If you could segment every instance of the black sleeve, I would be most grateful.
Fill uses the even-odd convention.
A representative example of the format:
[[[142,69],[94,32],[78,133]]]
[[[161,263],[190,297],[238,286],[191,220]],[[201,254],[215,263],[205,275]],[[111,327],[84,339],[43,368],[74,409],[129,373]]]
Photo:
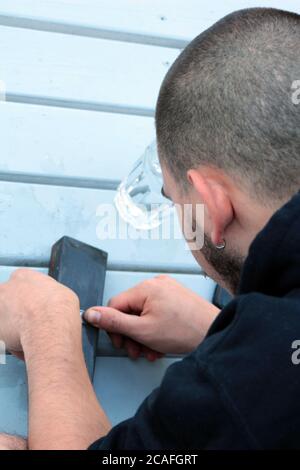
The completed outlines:
[[[134,417],[123,422],[112,429],[109,434],[92,445],[89,450],[151,450],[170,449],[174,450],[203,449],[244,449],[249,447],[238,425],[224,403],[219,389],[205,364],[200,364],[193,353],[192,354],[186,358],[170,366],[167,371],[162,383],[142,404]]]

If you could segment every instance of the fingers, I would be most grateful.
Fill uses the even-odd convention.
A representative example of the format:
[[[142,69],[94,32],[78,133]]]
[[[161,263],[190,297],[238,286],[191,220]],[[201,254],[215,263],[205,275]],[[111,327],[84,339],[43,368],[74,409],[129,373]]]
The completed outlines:
[[[136,359],[143,355],[151,362],[152,362],[164,356],[164,355],[140,344],[140,343],[133,338],[138,338],[137,331],[143,328],[143,324],[141,324],[143,318],[136,315],[132,315],[124,313],[109,307],[94,307],[84,312],[84,319],[96,327],[101,328],[108,332],[113,344],[117,348],[125,348],[130,358]]]
[[[149,293],[149,281],[145,281],[141,283],[126,291],[121,293],[114,297],[108,302],[108,306],[115,309],[120,310],[127,313],[134,312],[138,312],[138,313],[142,312],[145,302]]]
[[[113,346],[117,349],[121,349],[123,347],[124,343],[124,337],[120,334],[114,333],[110,333],[109,335],[111,339]]]
[[[129,357],[134,360],[138,359],[141,355],[142,350],[141,345],[129,338],[125,338],[124,343],[124,345]]]
[[[154,362],[158,359],[160,359],[165,356],[164,355],[164,354],[153,350],[150,348],[143,346],[142,351],[142,352],[146,358],[149,362]]]
[[[91,324],[96,327],[101,328],[110,333],[115,333],[127,336],[129,336],[134,339],[138,339],[140,333],[143,327],[142,326],[143,318],[136,315],[127,314],[113,308],[107,307],[94,307],[87,310],[84,314],[84,319]]]
[[[136,359],[142,356],[144,356],[148,361],[153,362],[163,357],[164,354],[155,351],[132,340],[121,335],[112,333],[114,334],[109,334],[114,347],[118,349],[123,348],[127,351],[129,358]]]
[[[163,357],[163,354],[157,352],[151,349],[136,342],[129,338],[125,338],[124,341],[124,346],[130,358],[135,360],[142,356],[144,356],[149,362],[153,362],[162,357]]]

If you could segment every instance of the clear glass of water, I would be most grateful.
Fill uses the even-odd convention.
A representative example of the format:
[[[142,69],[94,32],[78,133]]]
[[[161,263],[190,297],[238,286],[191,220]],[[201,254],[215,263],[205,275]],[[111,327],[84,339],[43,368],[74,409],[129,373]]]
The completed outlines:
[[[156,141],[153,141],[146,149],[143,155],[137,160],[129,174],[121,183],[117,190],[115,198],[115,204],[122,218],[136,229],[141,230],[150,230],[159,226],[165,217],[169,216],[173,209],[173,204],[162,195],[162,187],[163,183],[162,174],[157,152]]]

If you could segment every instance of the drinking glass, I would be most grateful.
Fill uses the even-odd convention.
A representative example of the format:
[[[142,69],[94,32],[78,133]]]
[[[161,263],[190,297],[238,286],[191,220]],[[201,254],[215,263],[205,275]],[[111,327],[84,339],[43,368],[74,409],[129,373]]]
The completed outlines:
[[[169,216],[173,209],[173,203],[165,198],[162,193],[162,187],[163,183],[161,167],[159,161],[157,151],[156,141],[153,141],[146,149],[141,157],[136,161],[127,177],[121,183],[118,188],[115,198],[115,204],[122,218],[136,229],[141,230],[150,230],[159,226],[165,217]]]

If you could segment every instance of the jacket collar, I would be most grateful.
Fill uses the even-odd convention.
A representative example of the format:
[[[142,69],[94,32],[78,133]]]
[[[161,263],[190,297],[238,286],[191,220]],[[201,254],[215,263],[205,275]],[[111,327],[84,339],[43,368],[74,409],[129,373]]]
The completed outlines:
[[[286,295],[290,291],[300,286],[300,191],[282,207],[277,211],[274,214],[266,225],[256,237],[250,246],[248,256],[245,261],[243,269],[238,294],[244,294],[255,291],[269,295],[278,296]]]

